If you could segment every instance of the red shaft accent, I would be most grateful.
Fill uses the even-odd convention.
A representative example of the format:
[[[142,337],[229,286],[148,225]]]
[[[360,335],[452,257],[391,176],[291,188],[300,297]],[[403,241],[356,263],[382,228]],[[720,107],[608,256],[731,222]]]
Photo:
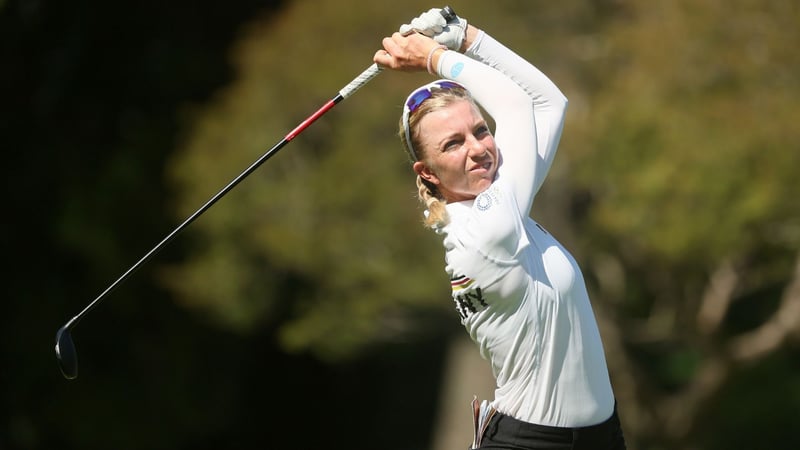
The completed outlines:
[[[339,96],[330,100],[326,103],[318,110],[313,114],[306,119],[301,123],[293,130],[284,137],[285,141],[290,141],[303,131],[306,128],[329,110],[339,102]]]

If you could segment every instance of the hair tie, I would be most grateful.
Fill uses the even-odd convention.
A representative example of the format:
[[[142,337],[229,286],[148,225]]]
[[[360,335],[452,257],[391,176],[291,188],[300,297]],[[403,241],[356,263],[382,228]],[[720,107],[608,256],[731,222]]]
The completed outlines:
[[[441,49],[447,51],[448,47],[444,45],[439,45],[437,46],[432,48],[428,54],[427,56],[426,63],[426,67],[428,72],[433,75],[437,75],[436,74],[433,70],[432,65],[432,58],[434,54],[436,51]]]

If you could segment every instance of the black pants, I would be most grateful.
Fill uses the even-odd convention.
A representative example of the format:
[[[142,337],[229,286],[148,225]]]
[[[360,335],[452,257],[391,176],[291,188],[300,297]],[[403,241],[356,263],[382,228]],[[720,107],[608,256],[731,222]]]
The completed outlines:
[[[511,450],[625,450],[626,448],[621,426],[615,409],[613,415],[603,423],[591,426],[578,428],[566,428],[537,425],[517,420],[512,417],[497,413],[492,417],[483,436],[480,449]]]

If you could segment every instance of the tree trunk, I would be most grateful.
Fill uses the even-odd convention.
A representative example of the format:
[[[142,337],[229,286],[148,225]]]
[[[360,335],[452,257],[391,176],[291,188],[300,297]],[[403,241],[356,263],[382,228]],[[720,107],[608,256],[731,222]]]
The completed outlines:
[[[464,450],[469,448],[472,438],[472,423],[471,402],[474,395],[481,399],[493,399],[495,384],[489,362],[481,357],[476,346],[465,333],[453,338],[449,346],[442,384],[437,423],[433,435],[431,450]]]

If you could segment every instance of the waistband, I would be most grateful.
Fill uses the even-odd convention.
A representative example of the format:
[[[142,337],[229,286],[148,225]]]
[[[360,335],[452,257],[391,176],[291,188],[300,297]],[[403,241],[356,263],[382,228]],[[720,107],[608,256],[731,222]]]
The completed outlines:
[[[473,443],[473,448],[480,448],[482,444],[492,445],[512,443],[520,448],[540,448],[547,444],[572,444],[574,449],[585,448],[595,449],[610,448],[625,448],[624,440],[615,405],[612,415],[604,421],[595,425],[580,427],[560,427],[536,424],[523,421],[496,411],[486,415],[486,421],[476,428],[475,439]]]

